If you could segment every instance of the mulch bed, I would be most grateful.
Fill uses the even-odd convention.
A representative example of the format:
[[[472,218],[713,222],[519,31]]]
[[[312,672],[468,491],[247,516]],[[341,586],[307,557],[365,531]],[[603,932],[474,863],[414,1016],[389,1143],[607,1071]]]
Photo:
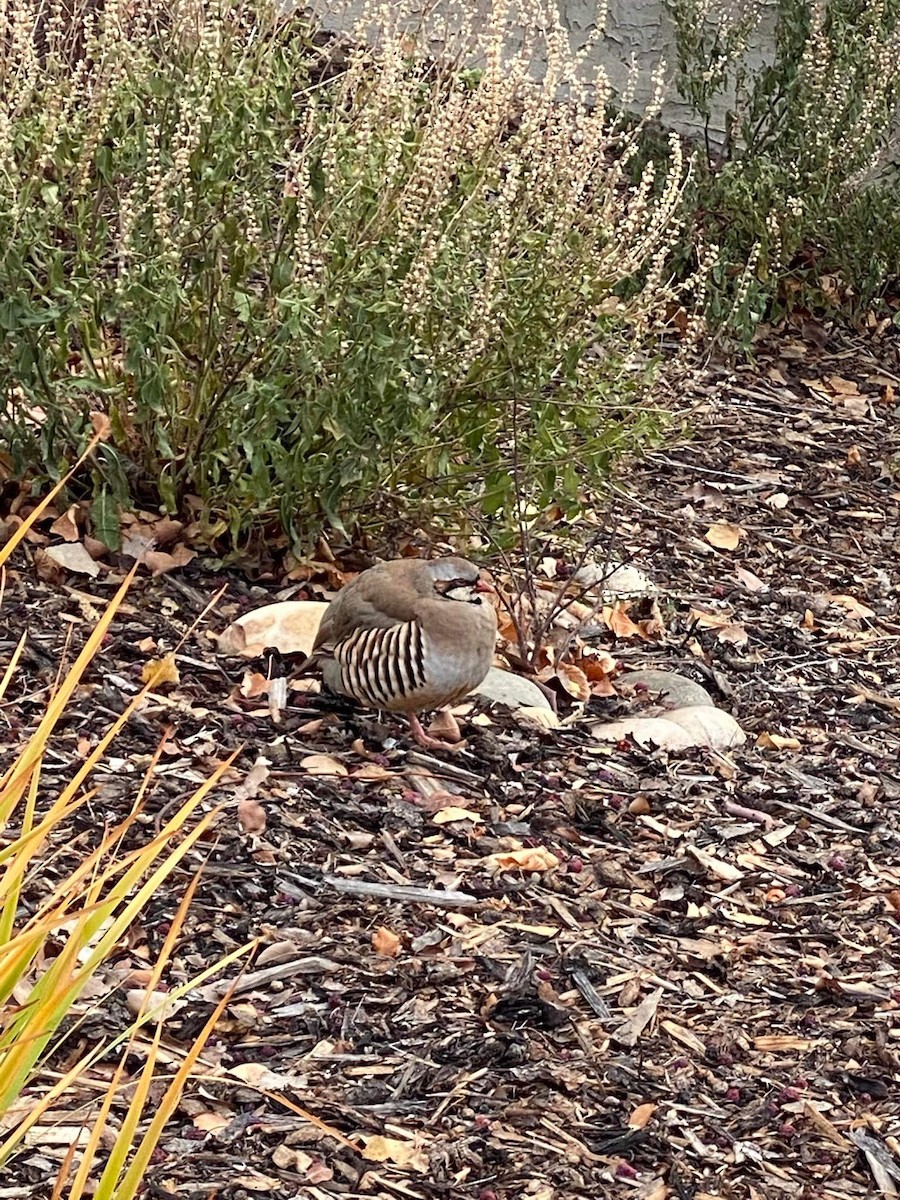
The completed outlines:
[[[698,366],[677,403],[690,413],[689,435],[647,455],[617,488],[607,517],[611,545],[658,582],[668,637],[657,646],[600,639],[623,663],[676,669],[704,684],[749,734],[745,747],[721,755],[598,744],[579,722],[547,733],[522,729],[502,713],[467,731],[468,749],[442,757],[415,752],[398,726],[302,697],[276,727],[260,703],[230,699],[244,667],[217,657],[209,633],[277,591],[203,573],[202,566],[139,582],[75,700],[46,765],[50,780],[70,773],[80,739],[96,738],[138,685],[147,656],[173,647],[223,581],[229,587],[212,620],[190,635],[177,657],[181,678],[133,721],[96,779],[97,793],[54,847],[60,872],[130,809],[138,781],[165,728],[171,730],[145,809],[147,833],[232,749],[243,746],[213,837],[151,906],[114,965],[124,971],[153,959],[192,872],[206,864],[170,982],[188,977],[253,937],[261,942],[158,1150],[145,1184],[153,1197],[454,1198],[553,1200],[577,1196],[680,1200],[889,1196],[900,1173],[897,1084],[900,1079],[900,923],[900,613],[900,340],[894,331],[804,341],[785,330],[760,343],[752,366]],[[25,663],[2,713],[14,744],[35,725],[62,656],[83,640],[111,580],[51,589],[19,558],[8,582],[0,644],[3,662],[26,624],[31,632]],[[64,1150],[38,1134],[6,1169],[2,1197],[44,1195]],[[175,1064],[215,1003],[208,987],[170,1018],[165,1034]],[[410,785],[414,768],[454,790],[470,818],[444,822]],[[551,849],[560,865],[531,873],[490,870],[485,860],[514,846]],[[82,1047],[129,1020],[120,991],[71,1034]],[[266,825],[249,835],[237,820],[238,800],[253,796]],[[717,549],[705,535],[713,523],[738,529],[736,550]],[[335,759],[348,774],[311,774],[310,756]],[[389,898],[412,886],[427,889],[425,900]],[[78,1122],[61,1102],[55,1118]]]

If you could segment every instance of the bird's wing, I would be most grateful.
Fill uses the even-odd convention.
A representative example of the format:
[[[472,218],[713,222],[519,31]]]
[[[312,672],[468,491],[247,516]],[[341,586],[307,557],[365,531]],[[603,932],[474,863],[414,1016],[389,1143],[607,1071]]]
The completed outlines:
[[[344,588],[326,609],[313,647],[314,651],[338,644],[346,639],[357,629],[389,628],[395,625],[416,620],[421,596],[402,579],[398,579],[395,573],[385,572],[376,567],[366,572]]]

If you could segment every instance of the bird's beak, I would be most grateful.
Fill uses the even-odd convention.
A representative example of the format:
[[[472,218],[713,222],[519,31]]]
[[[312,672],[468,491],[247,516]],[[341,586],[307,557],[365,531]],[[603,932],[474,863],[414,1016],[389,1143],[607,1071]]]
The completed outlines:
[[[473,585],[474,592],[489,593],[493,593],[495,590],[488,582],[481,578],[478,578]]]

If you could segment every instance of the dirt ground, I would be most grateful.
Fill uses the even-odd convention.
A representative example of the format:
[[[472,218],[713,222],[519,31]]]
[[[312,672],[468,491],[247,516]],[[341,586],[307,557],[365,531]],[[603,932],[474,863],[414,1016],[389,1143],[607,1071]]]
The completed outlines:
[[[217,658],[210,633],[279,590],[204,571],[201,559],[155,580],[142,576],[63,726],[47,771],[68,774],[82,739],[95,739],[136,688],[147,656],[173,647],[223,582],[224,599],[176,655],[180,674],[119,738],[93,798],[56,846],[60,871],[131,807],[139,774],[166,727],[171,730],[145,809],[148,831],[233,748],[243,747],[214,832],[121,948],[110,983],[153,958],[190,877],[206,863],[169,984],[175,985],[251,938],[261,942],[146,1175],[147,1196],[226,1200],[256,1196],[385,1200],[560,1200],[564,1198],[837,1200],[896,1195],[899,1184],[900,833],[900,335],[892,329],[878,336],[774,334],[745,366],[704,365],[673,401],[686,416],[685,433],[622,475],[607,516],[611,547],[655,580],[667,636],[655,642],[596,636],[623,666],[674,669],[700,682],[748,734],[745,745],[720,755],[598,743],[581,720],[549,732],[523,729],[502,712],[467,730],[468,748],[454,755],[418,753],[398,725],[301,697],[275,726],[263,702],[234,698],[243,664]],[[95,601],[115,590],[111,578],[49,587],[20,556],[6,586],[0,667],[25,626],[31,631],[25,668],[3,713],[13,743],[33,727],[61,657],[87,635]],[[3,1200],[47,1195],[64,1150],[39,1131],[0,1178]],[[213,1007],[216,991],[205,987],[167,1022],[166,1051],[176,1065]],[[88,1003],[64,1050],[71,1055],[129,1018],[120,986],[99,1009]],[[458,820],[422,807],[409,773],[419,769],[457,792]],[[559,865],[526,873],[491,869],[490,857],[514,847],[551,850]],[[236,808],[252,794],[265,828],[242,829]],[[424,897],[386,898],[373,886],[426,889]],[[71,1126],[77,1093],[53,1117]]]

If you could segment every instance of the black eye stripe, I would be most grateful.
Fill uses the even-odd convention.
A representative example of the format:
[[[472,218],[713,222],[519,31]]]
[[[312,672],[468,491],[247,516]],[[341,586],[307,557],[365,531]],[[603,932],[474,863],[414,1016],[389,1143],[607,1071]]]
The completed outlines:
[[[435,588],[440,591],[445,592],[461,587],[469,587],[474,586],[475,581],[463,578],[445,581],[442,580],[435,583]]]

